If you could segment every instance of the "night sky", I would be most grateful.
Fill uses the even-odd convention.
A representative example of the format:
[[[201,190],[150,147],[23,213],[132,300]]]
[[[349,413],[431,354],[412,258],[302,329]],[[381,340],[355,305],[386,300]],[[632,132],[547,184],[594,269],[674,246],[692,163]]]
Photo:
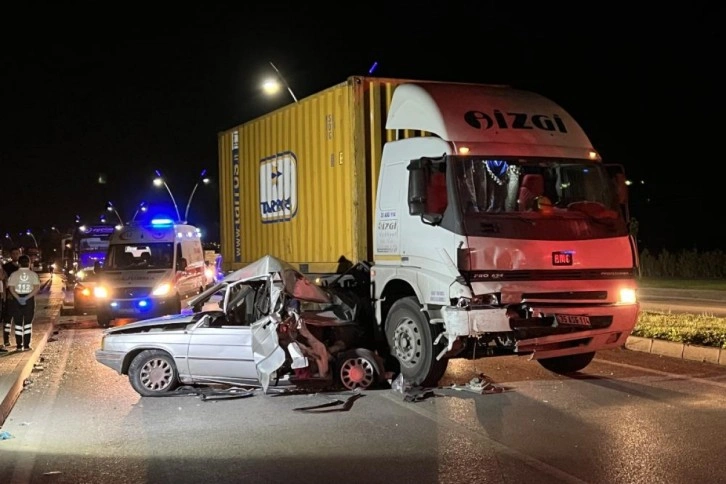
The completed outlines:
[[[535,91],[557,102],[580,123],[606,162],[622,163],[634,184],[631,189],[631,213],[639,220],[641,250],[724,249],[719,227],[726,185],[722,183],[723,74],[723,8],[702,1],[644,10],[632,2],[579,2],[569,6],[536,3],[481,1],[384,6],[395,2],[339,2],[315,7],[306,2],[235,2],[225,6],[177,3],[150,11],[151,3],[89,4],[84,8],[6,7],[0,19],[0,180],[0,231],[16,234],[29,228],[37,235],[53,227],[72,227],[75,215],[92,224],[105,212],[106,201],[112,201],[124,219],[129,219],[140,201],[169,202],[168,193],[151,185],[155,169],[161,170],[182,212],[200,171],[207,168],[214,182],[217,171],[217,133],[291,102],[285,91],[273,99],[261,93],[261,81],[273,74],[269,61],[278,67],[299,99],[358,75],[366,75],[373,62],[379,62],[374,75],[384,77],[503,84]],[[209,239],[218,239],[218,187],[214,184],[198,188],[190,210],[190,222],[201,227]]]

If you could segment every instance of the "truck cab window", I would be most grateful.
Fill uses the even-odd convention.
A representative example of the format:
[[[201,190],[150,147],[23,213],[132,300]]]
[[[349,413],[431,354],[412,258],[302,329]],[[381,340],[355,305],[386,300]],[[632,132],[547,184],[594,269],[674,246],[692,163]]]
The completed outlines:
[[[463,205],[465,212],[508,212],[517,210],[517,194],[519,183],[519,166],[505,160],[489,159],[465,159],[459,168],[462,175],[460,179]]]

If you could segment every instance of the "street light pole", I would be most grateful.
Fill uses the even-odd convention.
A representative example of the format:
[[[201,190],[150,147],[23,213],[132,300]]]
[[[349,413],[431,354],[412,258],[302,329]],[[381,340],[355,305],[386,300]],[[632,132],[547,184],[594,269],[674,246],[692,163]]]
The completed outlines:
[[[29,228],[26,231],[26,235],[28,235],[33,239],[35,246],[35,248],[38,248],[38,243],[35,237]]]
[[[209,183],[210,179],[206,175],[207,170],[205,168],[201,173],[199,179],[194,186],[187,203],[185,211],[184,223],[188,223],[188,214],[191,202],[196,191],[200,183],[200,182],[205,184]]]
[[[108,212],[114,212],[116,215],[118,219],[120,224],[123,225],[124,223],[119,213],[111,201],[108,201],[106,207]]]
[[[276,73],[279,78],[285,86],[296,104],[298,101],[297,97],[295,95],[286,80],[276,66],[270,61],[269,63]]]
[[[162,185],[166,187],[174,206],[177,216],[177,221],[181,221],[179,210],[177,204],[169,187],[163,178],[159,170],[155,170],[156,176],[158,177],[154,179],[154,183],[157,187]]]
[[[132,218],[132,222],[134,222],[136,217],[139,212],[139,211],[144,212],[148,211],[147,210],[147,206],[146,202],[142,201],[137,208]]]

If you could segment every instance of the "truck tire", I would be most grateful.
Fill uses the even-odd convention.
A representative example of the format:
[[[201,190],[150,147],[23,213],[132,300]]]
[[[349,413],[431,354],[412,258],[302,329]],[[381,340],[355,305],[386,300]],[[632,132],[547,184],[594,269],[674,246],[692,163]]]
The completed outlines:
[[[399,362],[401,374],[405,380],[415,386],[436,386],[446,370],[448,359],[436,360],[433,342],[434,335],[434,329],[430,323],[426,314],[420,310],[420,305],[415,297],[406,297],[395,302],[388,314],[385,325],[387,339],[391,354]]]
[[[541,359],[537,360],[544,368],[555,373],[561,374],[565,374],[577,372],[585,368],[591,362],[595,355],[595,351],[586,353],[549,358]]]

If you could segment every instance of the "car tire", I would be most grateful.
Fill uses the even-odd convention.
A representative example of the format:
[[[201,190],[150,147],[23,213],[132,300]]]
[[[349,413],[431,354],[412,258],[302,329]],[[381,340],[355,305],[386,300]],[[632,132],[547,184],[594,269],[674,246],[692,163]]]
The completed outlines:
[[[130,383],[133,389],[142,396],[159,396],[170,392],[176,388],[179,383],[177,370],[173,359],[167,352],[160,350],[144,350],[135,357],[131,363],[128,370],[128,375]]]
[[[448,363],[448,359],[436,360],[433,342],[435,336],[434,330],[425,313],[421,311],[420,305],[415,297],[406,297],[395,302],[391,308],[386,319],[386,334],[391,355],[398,360],[401,374],[405,380],[415,386],[436,386],[446,370]]]
[[[369,350],[363,349],[356,349],[347,351],[337,358],[336,369],[336,375],[339,383],[348,390],[365,390],[374,387],[379,380],[382,370],[376,360],[375,354]]]
[[[589,365],[595,355],[595,351],[586,353],[549,358],[541,359],[537,360],[540,365],[546,369],[555,373],[562,374],[574,373],[580,371]]]
[[[98,325],[102,328],[106,328],[110,327],[110,326],[112,319],[110,315],[103,313],[97,313],[97,319]]]

